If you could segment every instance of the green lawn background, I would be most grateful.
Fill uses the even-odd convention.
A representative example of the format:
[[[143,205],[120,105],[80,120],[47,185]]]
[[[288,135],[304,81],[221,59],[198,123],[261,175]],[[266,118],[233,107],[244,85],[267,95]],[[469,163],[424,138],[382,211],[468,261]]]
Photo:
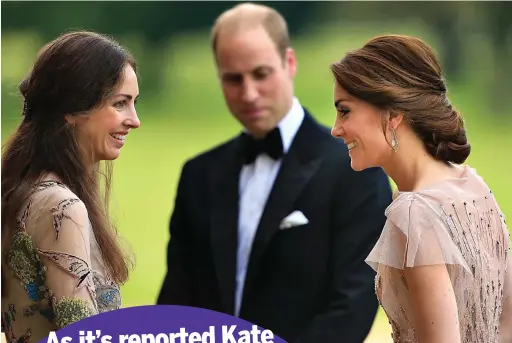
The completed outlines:
[[[120,158],[116,163],[112,210],[122,234],[136,256],[136,265],[129,282],[121,288],[125,306],[154,304],[165,270],[165,253],[168,240],[168,225],[181,166],[189,158],[237,133],[240,126],[228,113],[218,86],[206,32],[185,34],[158,53],[145,51],[144,40],[137,37],[122,37],[121,41],[131,48],[139,59],[142,84],[145,68],[159,68],[164,81],[158,91],[151,87],[142,88],[138,110],[142,123],[141,128],[130,134]],[[471,68],[471,58],[491,58],[483,52],[477,56],[468,49],[467,75],[459,80],[448,79],[449,91],[453,104],[465,114],[469,136],[473,149],[469,162],[481,174],[493,189],[505,215],[512,213],[512,183],[509,176],[511,139],[509,114],[489,113],[490,103],[481,90],[492,81],[492,70]],[[374,35],[388,32],[413,34],[425,39],[436,48],[436,40],[420,22],[402,22],[389,27],[370,27],[349,23],[332,27],[324,27],[293,42],[299,62],[296,91],[301,101],[323,124],[330,125],[334,120],[335,112],[332,103],[332,78],[329,73],[329,63],[342,57],[344,52],[360,46]],[[2,142],[14,130],[19,120],[19,103],[16,86],[31,65],[36,49],[43,44],[33,33],[2,34]],[[390,342],[389,327],[381,312],[367,343]]]

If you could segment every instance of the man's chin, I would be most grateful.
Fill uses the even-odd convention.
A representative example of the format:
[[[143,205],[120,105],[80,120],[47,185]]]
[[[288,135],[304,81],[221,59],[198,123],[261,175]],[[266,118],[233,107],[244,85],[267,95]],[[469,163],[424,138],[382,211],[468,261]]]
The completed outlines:
[[[246,128],[253,136],[258,137],[263,137],[266,135],[275,128],[276,125],[272,125],[271,123],[265,122],[266,123],[262,122],[257,124],[260,124],[258,125],[254,125],[257,123],[249,123],[245,126]]]

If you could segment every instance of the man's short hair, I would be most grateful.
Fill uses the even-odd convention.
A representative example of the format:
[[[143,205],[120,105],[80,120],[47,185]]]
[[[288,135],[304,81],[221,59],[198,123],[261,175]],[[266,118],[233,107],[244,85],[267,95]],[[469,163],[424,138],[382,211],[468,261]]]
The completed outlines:
[[[284,59],[286,54],[286,50],[290,47],[290,42],[287,24],[282,15],[274,9],[263,5],[250,3],[243,3],[235,6],[221,14],[216,20],[211,32],[211,44],[214,56],[216,53],[217,42],[221,32],[238,31],[255,28],[262,26],[272,40],[275,44],[280,56]]]

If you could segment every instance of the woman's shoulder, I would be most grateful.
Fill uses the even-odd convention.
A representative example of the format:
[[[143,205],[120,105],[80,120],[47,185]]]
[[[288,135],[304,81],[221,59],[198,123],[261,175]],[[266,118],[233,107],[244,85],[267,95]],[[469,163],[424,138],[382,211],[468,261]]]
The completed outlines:
[[[29,200],[32,205],[37,203],[40,206],[46,207],[63,206],[63,205],[68,206],[75,203],[83,205],[83,203],[76,193],[72,191],[69,187],[59,180],[51,179],[44,179],[37,182],[32,186],[29,197]]]
[[[82,200],[66,185],[59,180],[51,179],[44,179],[35,183],[31,189],[26,203],[19,214],[19,221],[31,227],[30,223],[39,225],[51,219],[54,227],[64,220],[64,217],[70,218],[75,222],[87,226],[88,218],[88,212],[86,207]]]
[[[388,222],[400,228],[404,233],[417,231],[421,233],[425,230],[444,228],[452,237],[463,235],[464,231],[478,231],[483,226],[493,229],[485,231],[487,235],[500,236],[508,232],[504,215],[491,189],[480,175],[472,168],[468,166],[463,166],[459,177],[444,180],[430,187],[415,192],[396,192],[394,199],[386,211]]]
[[[465,165],[460,167],[461,173],[456,177],[448,178],[417,191],[395,191],[392,204],[388,207],[387,212],[391,214],[396,212],[413,211],[420,208],[423,211],[432,211],[437,212],[438,208],[466,206],[469,202],[473,205],[484,202],[494,197],[492,191],[475,169],[469,166]]]

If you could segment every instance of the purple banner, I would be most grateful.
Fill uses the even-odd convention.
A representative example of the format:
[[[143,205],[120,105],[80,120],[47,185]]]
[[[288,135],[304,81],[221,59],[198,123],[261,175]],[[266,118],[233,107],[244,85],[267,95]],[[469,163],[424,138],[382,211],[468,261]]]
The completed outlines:
[[[77,322],[53,333],[37,343],[287,343],[272,332],[244,320],[226,314],[199,308],[176,306],[142,306],[138,307],[132,307],[104,313]]]

